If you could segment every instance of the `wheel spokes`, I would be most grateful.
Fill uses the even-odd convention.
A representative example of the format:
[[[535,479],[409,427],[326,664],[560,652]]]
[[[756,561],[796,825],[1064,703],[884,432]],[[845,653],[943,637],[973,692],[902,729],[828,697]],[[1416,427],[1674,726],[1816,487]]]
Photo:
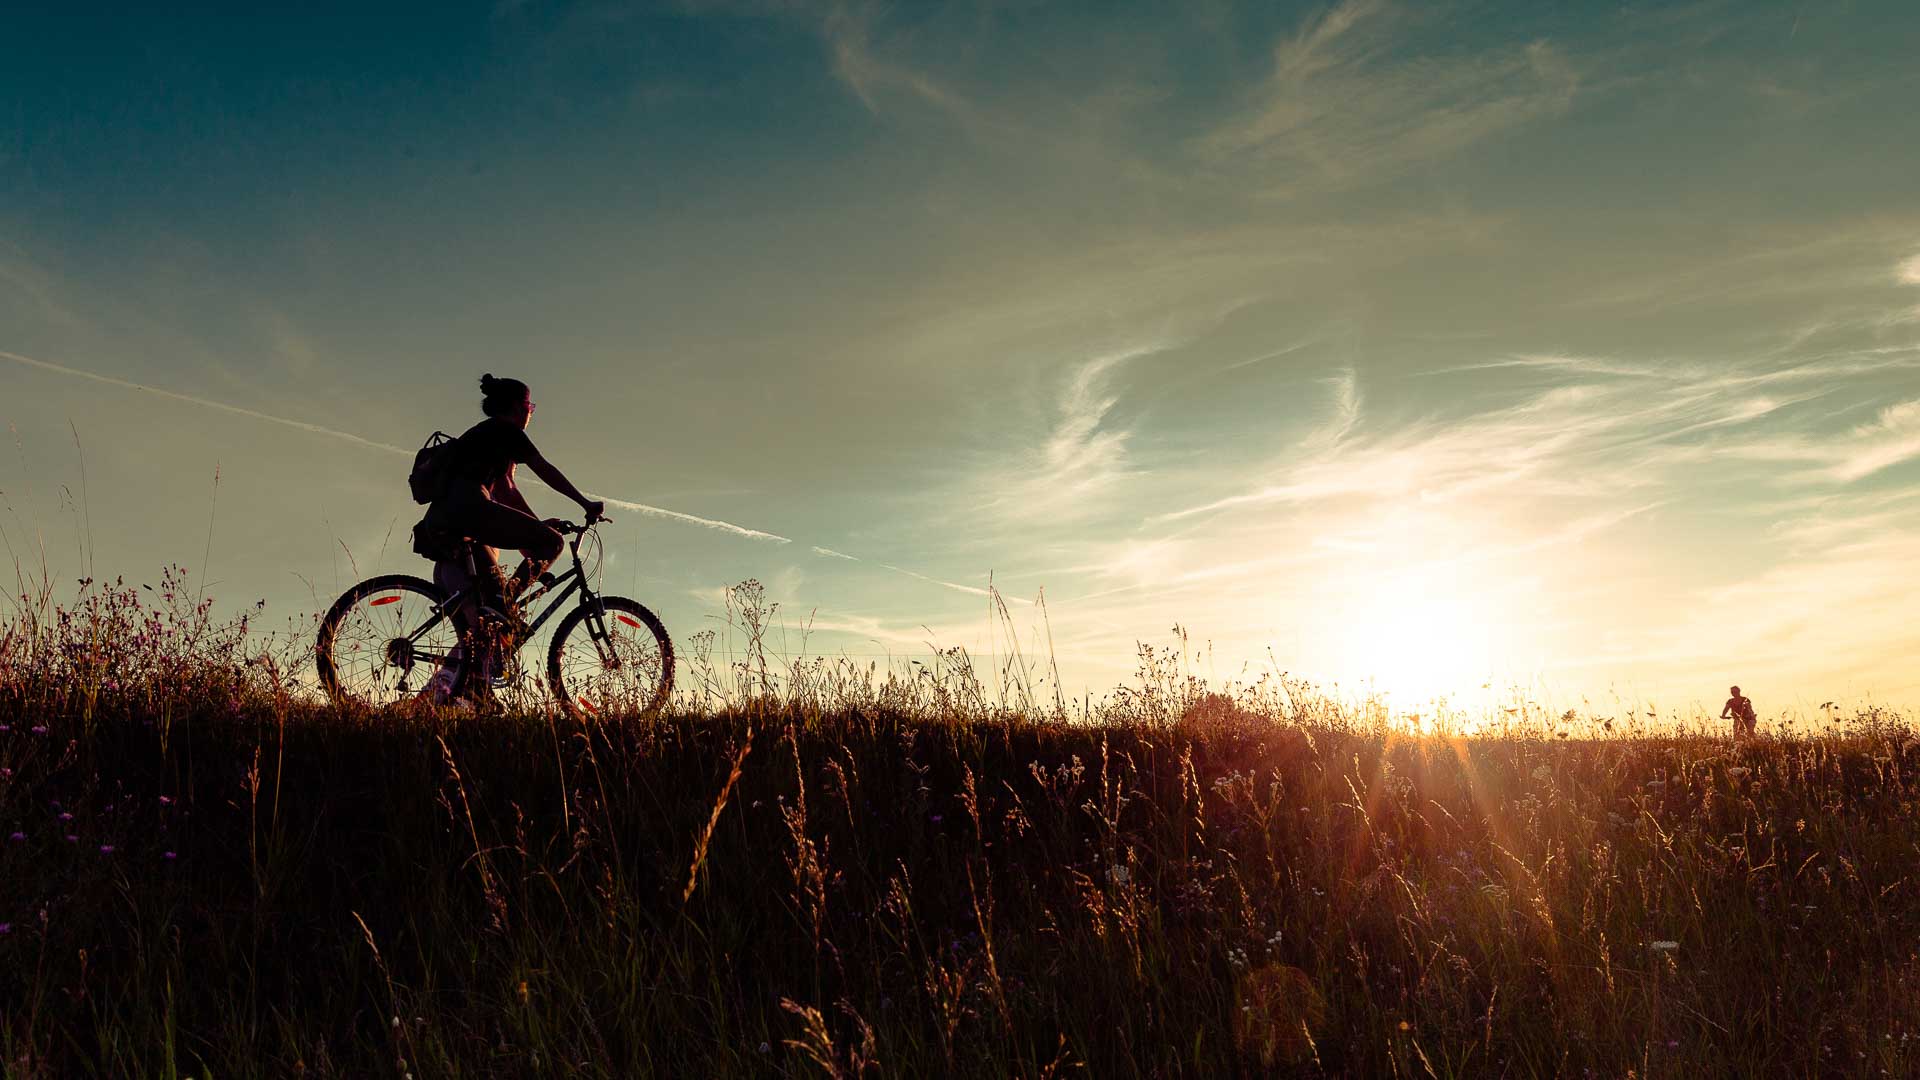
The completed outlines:
[[[438,599],[415,589],[399,587],[379,590],[360,597],[338,618],[328,645],[338,694],[383,706],[424,690],[435,673],[457,659],[458,636],[451,622],[438,613]]]
[[[580,622],[562,645],[559,672],[565,697],[593,717],[642,714],[651,709],[666,674],[663,652],[650,627],[627,613],[608,611],[603,623],[604,636],[595,637],[591,629],[591,619]]]

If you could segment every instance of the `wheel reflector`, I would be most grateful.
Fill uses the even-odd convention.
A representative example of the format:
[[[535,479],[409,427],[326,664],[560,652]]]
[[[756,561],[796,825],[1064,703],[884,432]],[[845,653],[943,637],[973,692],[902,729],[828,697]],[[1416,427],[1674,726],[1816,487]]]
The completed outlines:
[[[637,628],[641,628],[642,624],[638,621],[629,616],[622,614],[616,616],[619,621],[631,627]]]
[[[401,597],[397,595],[392,595],[375,599],[369,602],[368,606],[381,606],[399,602]]]

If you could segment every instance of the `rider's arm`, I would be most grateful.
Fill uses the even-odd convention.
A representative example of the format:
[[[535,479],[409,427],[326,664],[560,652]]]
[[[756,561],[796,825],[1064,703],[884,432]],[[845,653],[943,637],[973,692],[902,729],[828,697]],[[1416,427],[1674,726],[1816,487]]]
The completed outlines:
[[[510,470],[506,481],[497,488],[494,497],[494,501],[519,510],[531,516],[537,517],[514,481]]]
[[[544,482],[556,491],[572,499],[584,509],[592,511],[603,505],[587,498],[554,466],[542,457],[536,455],[527,462],[528,467]]]

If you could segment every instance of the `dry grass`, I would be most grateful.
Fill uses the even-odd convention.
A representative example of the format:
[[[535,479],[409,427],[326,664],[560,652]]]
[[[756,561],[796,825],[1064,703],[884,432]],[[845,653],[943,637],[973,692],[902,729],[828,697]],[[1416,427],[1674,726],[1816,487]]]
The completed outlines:
[[[1343,707],[1293,683],[1209,695],[1158,652],[1092,722],[1069,722],[1006,668],[981,681],[963,654],[908,678],[815,662],[775,672],[762,661],[692,677],[687,709],[645,726],[580,727],[550,716],[383,718],[307,702],[295,676],[201,609],[115,594],[103,610],[16,615],[0,682],[0,1011],[0,1070],[9,1076],[121,1075],[1349,1075],[1353,1076],[1912,1075],[1920,1071],[1919,748],[1904,717],[1872,713],[1813,737],[1733,743],[1706,734],[1604,733],[1582,718],[1525,716],[1485,735],[1405,737],[1374,710]]]

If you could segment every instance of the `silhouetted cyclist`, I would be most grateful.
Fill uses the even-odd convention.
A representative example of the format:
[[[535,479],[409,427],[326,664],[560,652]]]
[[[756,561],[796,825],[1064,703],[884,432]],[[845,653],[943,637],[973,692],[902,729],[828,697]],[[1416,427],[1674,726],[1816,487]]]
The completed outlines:
[[[430,505],[423,523],[453,550],[462,536],[474,540],[474,560],[479,586],[505,613],[512,614],[514,600],[564,551],[564,539],[554,526],[560,519],[537,519],[514,481],[515,466],[525,463],[544,483],[578,503],[591,521],[603,515],[604,503],[586,498],[561,472],[541,455],[525,432],[535,408],[527,384],[515,379],[497,378],[489,373],[481,378],[483,420],[466,431],[456,442],[443,494]],[[436,558],[435,582],[450,590],[464,588],[467,582],[442,579],[465,574],[463,560]],[[501,548],[519,550],[525,560],[510,579],[500,572],[497,550]],[[459,615],[470,629],[475,612],[463,608]]]
[[[1757,717],[1751,700],[1742,695],[1739,685],[1730,687],[1730,697],[1723,707],[1721,719],[1733,719],[1735,735],[1754,735],[1757,725]]]

